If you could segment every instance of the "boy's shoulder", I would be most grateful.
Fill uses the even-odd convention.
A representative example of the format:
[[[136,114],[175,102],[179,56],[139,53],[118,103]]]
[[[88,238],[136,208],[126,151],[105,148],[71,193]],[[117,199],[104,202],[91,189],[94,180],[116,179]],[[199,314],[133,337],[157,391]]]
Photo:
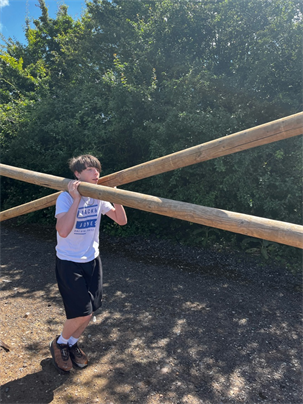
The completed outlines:
[[[58,201],[59,197],[61,199],[72,198],[70,194],[68,193],[70,192],[64,191],[60,193],[57,199]]]
[[[59,203],[66,202],[70,202],[71,200],[71,203],[73,199],[72,196],[66,191],[62,191],[64,192],[61,192],[56,201],[57,205]]]

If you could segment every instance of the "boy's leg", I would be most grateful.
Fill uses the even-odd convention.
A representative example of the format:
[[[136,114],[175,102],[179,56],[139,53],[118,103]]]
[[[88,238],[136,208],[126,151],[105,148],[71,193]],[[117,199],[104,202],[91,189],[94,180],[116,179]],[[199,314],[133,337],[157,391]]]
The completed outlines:
[[[62,334],[61,334],[63,338],[68,339],[72,337],[73,343],[68,342],[69,346],[70,360],[78,367],[83,368],[88,365],[88,359],[86,355],[83,350],[78,347],[77,341],[82,334],[86,328],[92,316],[92,314],[84,317],[80,317],[72,319],[67,319],[64,325]]]
[[[59,289],[64,303],[67,319],[64,324],[61,336],[55,338],[50,344],[50,348],[54,363],[59,371],[67,372],[72,369],[73,365],[71,355],[71,351],[68,342],[69,338],[72,336],[77,339],[86,328],[91,318],[92,308],[85,281],[82,272],[81,265],[68,261],[63,261],[57,258],[56,261],[56,275]],[[83,352],[84,363],[85,367],[87,364],[87,358]]]
[[[92,316],[92,312],[101,306],[102,294],[102,264],[99,256],[95,260],[88,263],[80,264],[68,261],[63,261],[57,258],[56,265],[56,275],[59,289],[64,303],[67,319],[64,324],[63,330],[59,341],[62,342],[62,337],[66,343],[72,336],[72,340],[77,340],[87,327]],[[73,346],[69,347],[68,351],[70,355],[69,361],[71,360],[76,365],[82,368],[87,366],[88,361],[84,352],[78,346],[76,342]],[[53,358],[58,368],[63,367],[56,362],[55,357],[54,350],[62,345],[57,344],[57,337],[51,344],[51,350]],[[56,358],[61,359],[57,353]],[[67,366],[64,363],[64,368]]]
[[[88,363],[88,359],[85,353],[78,347],[77,342],[79,338],[87,326],[92,316],[91,313],[90,315],[69,319],[65,321],[61,335],[57,338],[51,343],[51,351],[56,367],[60,370],[67,371],[67,367],[72,368],[72,363],[81,368],[86,367]],[[63,346],[67,349],[69,356],[69,365],[62,363],[62,358],[58,351],[56,355],[56,348],[61,350]],[[71,344],[70,340],[74,341]]]
[[[99,256],[87,266],[85,275],[88,287],[88,292],[90,297],[90,301],[92,305],[92,311],[96,310],[101,306],[102,298],[102,264]],[[75,344],[69,347],[72,362],[78,367],[83,368],[87,366],[88,362],[87,356],[85,354],[78,346],[76,342]],[[79,326],[72,334],[73,339],[78,339],[84,331],[88,324],[93,314],[88,315],[90,316],[86,316],[87,321],[78,318],[76,319],[78,323],[81,322]],[[76,322],[70,322],[70,320],[66,320],[64,327],[64,330],[62,335],[64,335],[64,332],[68,332],[67,335],[70,333],[72,327],[76,325]]]
[[[67,319],[64,324],[63,330],[61,336],[67,340],[72,336],[78,339],[84,331],[88,325],[91,319],[92,315],[91,313],[90,315],[82,317],[79,317],[71,319]]]

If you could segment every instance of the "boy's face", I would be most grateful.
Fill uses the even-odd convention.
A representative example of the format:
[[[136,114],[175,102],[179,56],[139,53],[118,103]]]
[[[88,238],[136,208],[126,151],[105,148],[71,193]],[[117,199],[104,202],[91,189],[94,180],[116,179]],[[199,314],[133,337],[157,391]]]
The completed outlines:
[[[79,173],[77,170],[75,173],[75,175],[79,181],[86,182],[93,184],[97,184],[100,174],[98,170],[94,167],[87,167]]]

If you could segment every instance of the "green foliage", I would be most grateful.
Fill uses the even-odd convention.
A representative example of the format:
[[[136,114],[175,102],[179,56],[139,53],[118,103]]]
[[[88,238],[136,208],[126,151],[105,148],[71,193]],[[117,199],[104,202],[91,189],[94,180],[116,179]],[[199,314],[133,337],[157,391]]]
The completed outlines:
[[[301,111],[303,10],[301,2],[295,0],[207,1],[89,0],[84,14],[78,22],[69,17],[67,6],[61,5],[55,19],[49,18],[45,0],[39,0],[41,15],[31,28],[28,20],[26,27],[27,45],[9,40],[0,55],[0,89],[1,159],[3,163],[47,173],[68,177],[67,161],[72,155],[92,153],[101,159],[105,174],[113,172]],[[170,172],[127,185],[126,189],[172,199],[290,222],[302,224],[302,137],[297,137]],[[232,234],[152,214],[129,209],[129,225],[122,232],[152,234],[158,237],[173,237],[179,241],[204,246],[223,241],[230,242],[236,238]],[[2,178],[2,208],[10,207],[47,194],[49,190]],[[271,248],[277,247],[263,242],[255,248],[272,257]],[[49,216],[38,213],[29,220],[51,220]],[[114,233],[122,230],[106,223],[107,230]],[[244,237],[236,236],[240,244]],[[287,256],[287,246],[281,254]]]
[[[264,259],[268,260],[270,256],[276,252],[278,245],[277,243],[271,242],[270,241],[253,238],[247,237],[241,243],[241,247],[246,253],[253,254],[260,254],[262,255]]]

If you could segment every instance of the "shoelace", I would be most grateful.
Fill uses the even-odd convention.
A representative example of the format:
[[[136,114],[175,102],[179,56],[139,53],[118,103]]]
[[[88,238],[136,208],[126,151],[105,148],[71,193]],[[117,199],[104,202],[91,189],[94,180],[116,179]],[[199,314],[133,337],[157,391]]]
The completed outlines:
[[[74,348],[76,356],[81,357],[82,355],[80,348],[79,348],[76,344]]]
[[[69,352],[67,347],[62,347],[64,348],[60,348],[61,354],[63,360],[66,361],[69,359]]]

